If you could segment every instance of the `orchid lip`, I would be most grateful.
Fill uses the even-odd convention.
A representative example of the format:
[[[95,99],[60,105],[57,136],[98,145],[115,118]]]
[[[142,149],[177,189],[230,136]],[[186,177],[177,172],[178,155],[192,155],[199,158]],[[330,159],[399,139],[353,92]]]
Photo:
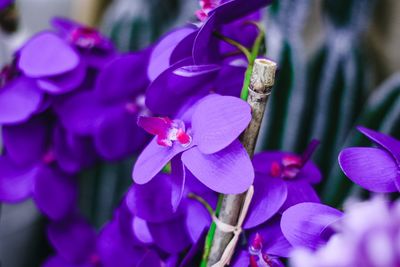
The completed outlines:
[[[290,180],[295,179],[302,169],[310,159],[319,144],[318,140],[313,139],[309,144],[306,149],[301,156],[293,155],[287,155],[283,157],[280,161],[276,161],[272,162],[270,172],[271,176]]]
[[[138,126],[142,128],[147,132],[153,135],[157,136],[157,143],[161,146],[168,147],[172,147],[174,142],[176,141],[184,147],[188,147],[192,142],[192,138],[185,129],[185,125],[183,121],[179,120],[172,120],[167,117],[147,117],[139,116],[138,121]]]
[[[70,33],[69,39],[72,43],[79,47],[90,49],[94,47],[99,46],[102,40],[101,36],[99,34],[96,30],[89,28],[84,27],[80,27],[75,29]]]

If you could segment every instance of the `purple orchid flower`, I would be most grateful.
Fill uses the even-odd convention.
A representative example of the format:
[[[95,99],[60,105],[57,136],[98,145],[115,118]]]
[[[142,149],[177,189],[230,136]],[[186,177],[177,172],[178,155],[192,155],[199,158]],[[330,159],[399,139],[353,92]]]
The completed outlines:
[[[267,222],[259,226],[245,231],[249,241],[247,250],[240,250],[234,260],[232,266],[237,267],[243,266],[258,267],[266,266],[277,267],[284,266],[279,259],[281,257],[288,257],[292,248],[291,246],[283,235],[280,226],[281,217],[277,215]]]
[[[147,244],[153,244],[167,253],[174,254],[180,253],[191,245],[194,246],[202,237],[204,233],[209,227],[211,223],[211,217],[207,210],[197,201],[188,197],[189,193],[196,192],[210,203],[212,207],[216,207],[217,195],[212,191],[197,181],[198,180],[189,174],[186,178],[186,184],[184,185],[178,174],[174,172],[172,175],[162,174],[158,174],[149,182],[143,185],[133,185],[126,197],[126,203],[128,208],[132,215],[133,225],[133,234],[138,239]],[[180,166],[174,164],[173,168]],[[170,243],[173,238],[173,244]]]
[[[3,9],[4,9],[11,5],[12,3],[13,5],[14,0],[0,0],[0,10]]]
[[[199,101],[193,110],[190,122],[186,123],[181,120],[173,120],[166,118],[153,118],[139,117],[138,125],[156,136],[140,155],[134,167],[132,177],[137,184],[144,184],[150,181],[169,161],[178,156],[181,158],[183,164],[195,177],[212,190],[223,193],[242,193],[252,184],[254,177],[253,167],[246,151],[236,138],[244,131],[251,119],[250,107],[246,102],[234,97],[215,95],[210,95]]]
[[[305,202],[293,206],[289,208],[282,214],[281,227],[283,234],[285,237],[293,247],[306,247],[314,250],[323,245],[324,245],[334,232],[333,226],[343,217],[343,212],[322,204],[309,202]]]
[[[63,218],[74,211],[77,197],[75,178],[72,174],[93,163],[96,158],[91,145],[84,139],[68,135],[59,125],[53,126],[52,119],[47,116],[34,117],[24,124],[3,126],[4,153],[1,157],[0,176],[0,200],[9,203],[14,203],[32,197],[41,211],[50,218],[56,220]]]
[[[356,128],[378,146],[377,148],[355,147],[347,148],[341,151],[338,158],[340,166],[343,171],[353,182],[370,191],[383,193],[399,191],[400,189],[400,177],[399,173],[400,169],[400,142],[392,137],[363,127]]]
[[[119,226],[118,222],[114,219],[104,226],[100,233],[96,234],[95,230],[83,219],[79,215],[74,215],[60,222],[51,222],[48,228],[48,238],[58,254],[48,259],[44,265],[46,267],[106,267],[119,266],[123,267],[138,266],[142,267],[151,266],[162,266],[163,263],[159,255],[151,249],[144,246],[140,246],[124,235]]]
[[[253,159],[253,164],[256,172],[254,184],[255,192],[244,225],[246,229],[254,227],[263,223],[276,214],[279,210],[284,211],[289,207],[302,202],[319,202],[319,199],[311,184],[321,181],[321,173],[314,163],[308,161],[318,145],[318,141],[313,140],[305,151],[302,156],[284,152],[263,152],[255,155]]]
[[[81,58],[90,66],[97,69],[101,69],[104,65],[115,57],[116,53],[113,43],[107,38],[102,35],[95,29],[77,23],[66,18],[54,18],[51,22],[53,26],[61,37],[62,38],[77,49]]]
[[[399,266],[400,262],[400,251],[397,245],[399,241],[400,228],[399,227],[399,200],[392,203],[381,197],[375,197],[368,201],[352,203],[345,205],[345,214],[335,228],[336,232],[325,244],[316,250],[312,250],[305,248],[298,248],[293,252],[291,260],[291,265],[297,267],[301,267],[305,266],[310,267],[336,266],[340,267],[355,266],[365,266],[378,267],[383,266],[392,267]]]
[[[208,64],[220,60],[219,51],[219,47],[218,45],[219,41],[213,34],[215,30],[219,31],[223,26],[238,20],[251,14],[263,7],[266,6],[272,2],[271,0],[230,0],[232,1],[227,1],[221,4],[207,14],[207,18],[198,30],[193,46],[193,59],[196,64]]]
[[[148,83],[142,67],[147,62],[148,56],[148,50],[145,51],[123,55],[117,57],[106,65],[97,77],[94,90],[88,90],[77,93],[69,97],[62,99],[55,104],[55,110],[60,119],[63,126],[70,132],[76,135],[83,136],[92,136],[98,153],[104,158],[108,160],[113,160],[120,159],[133,154],[137,150],[142,147],[146,140],[146,135],[137,127],[136,123],[138,114],[146,113],[144,106],[142,94]],[[135,83],[130,83],[132,73],[136,73],[138,78]]]
[[[38,87],[33,80],[22,76],[23,77],[18,77],[4,84],[4,86],[0,86],[0,124],[10,124],[19,123],[27,121],[30,117],[40,110],[44,100],[44,97],[42,92]],[[2,75],[7,75],[5,70]]]

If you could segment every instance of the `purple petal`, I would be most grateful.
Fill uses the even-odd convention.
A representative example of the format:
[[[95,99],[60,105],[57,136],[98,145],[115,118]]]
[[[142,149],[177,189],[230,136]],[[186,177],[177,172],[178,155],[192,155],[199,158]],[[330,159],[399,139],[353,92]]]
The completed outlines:
[[[97,244],[97,249],[102,262],[102,266],[107,267],[112,267],[116,266],[121,267],[126,267],[137,266],[145,251],[142,247],[134,247],[130,240],[121,234],[118,224],[114,220],[112,222],[106,225],[101,232]]]
[[[32,193],[34,178],[36,174],[37,170],[30,168],[22,168],[16,165],[8,158],[4,156],[0,156],[0,201],[11,203],[18,202],[23,200],[29,197]]]
[[[69,262],[82,262],[86,260],[94,250],[95,244],[96,235],[94,230],[87,222],[82,219],[78,217],[73,217],[66,220],[55,222],[51,222],[48,227],[47,231],[49,240],[59,255]]]
[[[281,218],[280,216],[276,216],[270,220],[266,223],[259,226],[251,230],[251,234],[249,240],[253,240],[256,233],[260,234],[263,240],[263,251],[271,255],[282,257],[289,257],[292,247],[282,233],[280,224]]]
[[[342,150],[339,156],[339,164],[344,173],[355,183],[368,190],[375,192],[392,192],[396,191],[395,179],[399,179],[399,167],[393,157],[385,149],[375,148],[353,147]]]
[[[222,95],[226,95],[239,97],[243,84],[244,77],[246,69],[246,67],[233,65],[231,63],[227,64],[223,64],[222,68],[217,78],[215,83],[216,93]],[[245,62],[245,63],[247,67],[247,62]]]
[[[68,173],[75,173],[81,170],[82,168],[91,166],[97,160],[97,156],[92,140],[88,137],[76,136],[64,130],[62,126],[57,124],[54,128],[53,137],[53,148],[56,160],[62,170]]]
[[[216,38],[213,34],[218,23],[217,20],[217,15],[210,15],[206,22],[202,26],[199,30],[196,37],[193,46],[193,59],[196,64],[203,64],[213,62],[218,62],[221,58],[219,51],[219,44],[220,40]]]
[[[146,92],[146,105],[154,114],[173,115],[195,95],[205,95],[211,90],[212,82],[217,76],[220,68],[216,65],[193,65],[192,59],[184,59],[171,66],[162,73],[151,83]]]
[[[143,52],[138,52],[119,56],[107,64],[100,72],[96,83],[95,92],[96,97],[103,102],[108,103],[125,101],[139,94],[144,92],[148,84],[148,81],[144,70],[147,63],[147,53]],[[132,81],[132,75],[135,75],[134,81]]]
[[[176,262],[175,265],[172,257],[170,265],[168,265],[169,262],[167,262],[167,265],[169,267],[177,266],[182,267],[188,267],[197,266],[199,257],[201,257],[203,250],[206,238],[207,233],[207,229],[205,229],[197,240],[190,248],[184,256],[179,265]]]
[[[269,5],[273,0],[234,0],[232,1],[228,1],[222,4],[216,8],[212,11],[211,11],[209,15],[216,14],[218,20],[218,24],[225,24],[246,16],[260,9],[265,6]]]
[[[244,224],[244,228],[247,229],[252,228],[266,221],[276,214],[286,199],[288,192],[286,185],[281,179],[277,178],[271,178],[262,174],[256,173],[254,184],[254,193],[248,213]]]
[[[166,252],[171,254],[178,253],[185,249],[191,244],[191,240],[185,228],[185,221],[183,216],[177,216],[170,220],[165,222],[159,223],[148,223],[149,230],[153,238],[155,244],[161,249]]]
[[[26,120],[34,113],[39,109],[43,99],[43,94],[34,82],[34,81],[25,77],[19,77],[9,83],[4,87],[0,91],[0,124],[17,123],[22,122]]]
[[[160,40],[154,48],[151,54],[147,71],[147,75],[151,81],[155,80],[160,74],[170,66],[171,62],[171,56],[175,49],[179,44],[181,42],[192,33],[196,30],[192,27],[189,26],[177,29],[165,36]]]
[[[50,32],[43,32],[33,37],[21,50],[18,66],[27,76],[35,78],[40,77],[55,76],[72,70],[78,66],[79,62],[79,58],[76,52],[62,39],[55,34]]]
[[[44,78],[37,81],[39,87],[50,94],[63,94],[72,91],[80,86],[86,76],[87,70],[85,64],[79,64],[76,68],[68,72],[54,77]]]
[[[175,216],[175,211],[172,203],[173,185],[170,177],[165,174],[158,174],[149,182],[143,185],[136,184],[132,186],[126,197],[126,202],[132,213],[136,216],[150,222],[162,222],[170,219]]]
[[[186,209],[186,226],[189,234],[193,243],[196,243],[201,237],[204,231],[208,229],[211,223],[211,216],[208,212],[206,208],[199,202],[195,200],[188,199]]]
[[[68,98],[57,104],[56,111],[64,127],[72,133],[80,135],[86,135],[93,134],[99,121],[105,113],[106,113],[110,110],[101,105],[95,99],[93,92],[85,91],[74,95]]]
[[[43,166],[39,168],[36,178],[33,190],[33,197],[40,210],[50,218],[54,220],[62,219],[74,210],[77,196],[77,190],[76,185],[72,177],[70,177],[59,171],[46,166]]]
[[[139,184],[144,184],[150,181],[157,173],[161,171],[164,166],[175,156],[180,153],[190,148],[186,146],[186,148],[175,142],[172,147],[166,147],[158,145],[155,137],[149,144],[142,152],[138,158],[136,162],[134,167],[132,176],[135,182]]]
[[[108,160],[116,160],[124,158],[133,154],[138,148],[143,147],[147,139],[145,134],[136,124],[138,114],[129,112],[122,107],[118,109],[111,110],[103,115],[101,119],[98,120],[94,134],[94,139],[97,150],[102,157]]]
[[[21,124],[5,126],[3,128],[3,139],[7,154],[15,163],[26,166],[31,165],[36,162],[41,161],[43,156],[47,152],[50,132],[49,126],[50,122],[48,118],[42,116],[40,117],[35,117],[25,123]]]
[[[246,250],[240,250],[240,251],[234,259],[232,265],[232,267],[239,267],[250,266],[250,255],[248,251]]]
[[[249,105],[244,101],[235,97],[225,96],[221,96],[206,97],[201,101],[195,110],[192,118],[193,140],[197,144],[200,151],[206,154],[212,154],[226,147],[234,141],[245,129],[251,120],[251,110]]]
[[[68,262],[61,257],[59,256],[54,256],[46,260],[42,267],[93,267],[93,265],[88,263],[77,264]]]
[[[230,145],[224,149],[214,154],[203,154],[196,146],[182,154],[182,160],[184,164],[193,174],[197,178],[204,184],[212,190],[226,194],[235,194],[242,193],[248,189],[253,182],[254,178],[254,171],[249,157],[246,151],[243,147],[240,142],[236,140]]]
[[[360,126],[356,128],[370,139],[384,148],[390,153],[392,154],[392,155],[396,160],[398,165],[400,166],[400,141],[397,140],[390,136],[372,130],[364,127]]]
[[[307,163],[303,166],[301,170],[296,177],[297,180],[302,180],[307,181],[311,183],[318,183],[320,182],[322,178],[322,174],[316,164],[311,161],[307,161]]]
[[[172,189],[171,198],[173,211],[176,212],[183,197],[185,191],[186,175],[186,171],[182,161],[177,157],[175,157],[175,158],[171,160],[171,173],[170,177]]]
[[[287,196],[286,200],[282,206],[280,211],[283,211],[290,207],[295,205],[296,204],[304,202],[313,202],[317,203],[321,202],[317,194],[313,188],[308,182],[299,180],[295,180],[291,181],[286,181],[287,191]]]
[[[158,254],[151,250],[145,254],[138,264],[137,267],[161,267],[165,265],[161,262],[160,256],[159,258]]]
[[[67,37],[67,33],[68,34],[75,28],[81,27],[81,25],[69,19],[61,17],[53,17],[50,22],[53,27],[60,32],[63,37]]]
[[[132,225],[134,234],[137,239],[143,243],[148,244],[154,243],[153,242],[153,240],[148,228],[147,223],[145,220],[138,218],[140,217],[135,217],[134,216]]]
[[[301,203],[287,209],[282,215],[281,226],[282,231],[287,240],[295,247],[300,246],[315,249],[326,243],[326,238],[321,234],[324,230],[342,217],[342,213],[340,211],[325,205],[316,203]]]

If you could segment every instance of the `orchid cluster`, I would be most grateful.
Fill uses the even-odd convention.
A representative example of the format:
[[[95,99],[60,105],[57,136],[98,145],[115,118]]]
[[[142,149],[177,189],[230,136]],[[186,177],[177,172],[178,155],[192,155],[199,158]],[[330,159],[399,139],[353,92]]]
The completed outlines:
[[[198,21],[173,30],[162,37],[157,43],[140,51],[122,54],[115,49],[111,41],[95,30],[62,18],[52,19],[53,29],[35,35],[15,53],[13,61],[2,69],[0,76],[0,122],[4,147],[0,157],[0,202],[13,203],[32,198],[41,212],[49,219],[47,234],[55,253],[42,266],[49,267],[197,266],[204,263],[208,237],[220,205],[219,194],[242,194],[253,185],[254,193],[232,261],[232,266],[271,267],[284,265],[284,259],[293,255],[293,266],[398,266],[398,252],[392,243],[398,245],[398,204],[390,205],[380,199],[341,211],[322,204],[313,186],[322,180],[321,173],[311,158],[319,142],[313,139],[301,155],[280,151],[263,151],[251,158],[239,139],[252,120],[252,109],[245,100],[252,64],[261,53],[260,44],[264,33],[259,25],[261,9],[269,4],[270,0],[201,0],[196,16]],[[136,158],[132,173],[133,184],[127,191],[111,219],[98,232],[79,211],[77,178],[83,170],[108,161],[119,161],[127,158]],[[347,148],[340,153],[339,162],[345,174],[358,185],[374,192],[394,192],[399,190],[400,142],[386,135],[361,127],[361,132],[377,144],[379,148]]]

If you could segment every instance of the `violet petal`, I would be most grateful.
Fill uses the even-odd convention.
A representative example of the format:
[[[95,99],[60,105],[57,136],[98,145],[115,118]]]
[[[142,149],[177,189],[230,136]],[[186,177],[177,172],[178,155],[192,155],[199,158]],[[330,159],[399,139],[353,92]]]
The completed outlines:
[[[214,96],[203,98],[196,108],[192,117],[193,140],[198,145],[198,149],[203,153],[207,154],[211,154],[221,150],[230,144],[245,130],[251,119],[251,110],[249,105],[244,101],[236,97],[213,95]]]
[[[197,178],[204,184],[212,190],[226,194],[237,194],[242,193],[248,189],[253,182],[254,178],[254,171],[249,157],[246,151],[240,142],[236,140],[230,145],[224,149],[214,154],[203,154],[196,146],[182,154],[182,160],[184,164],[193,174]]]
[[[393,192],[397,190],[395,183],[395,179],[399,179],[399,167],[391,154],[385,150],[378,148],[354,147],[350,148],[347,148],[341,151],[339,155],[339,164],[344,173],[355,183],[368,190],[375,192]]]

